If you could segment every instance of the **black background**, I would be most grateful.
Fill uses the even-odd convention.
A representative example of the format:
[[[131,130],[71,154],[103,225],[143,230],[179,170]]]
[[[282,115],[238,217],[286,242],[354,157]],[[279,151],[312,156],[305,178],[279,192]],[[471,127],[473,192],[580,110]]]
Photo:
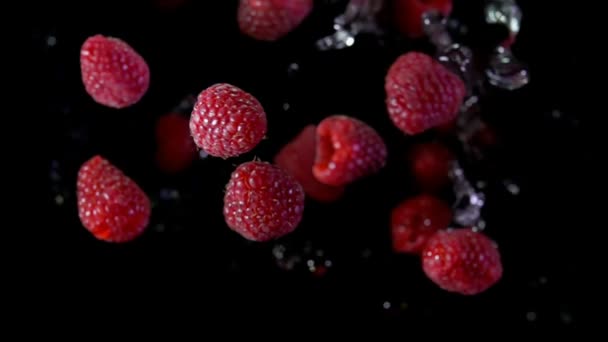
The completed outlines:
[[[504,265],[504,278],[489,291],[471,298],[442,292],[423,275],[418,258],[391,253],[388,223],[391,207],[417,191],[410,184],[405,152],[413,142],[435,139],[431,133],[407,138],[391,125],[384,105],[383,78],[392,61],[401,53],[414,49],[433,53],[428,43],[401,39],[393,32],[380,41],[374,37],[363,37],[350,49],[325,52],[314,50],[314,41],[330,32],[332,19],[343,7],[345,2],[318,2],[314,12],[297,30],[277,43],[257,42],[241,35],[235,21],[236,1],[190,1],[175,10],[161,9],[154,2],[88,1],[71,4],[50,2],[37,5],[38,19],[32,31],[32,43],[38,63],[33,68],[46,80],[41,108],[48,137],[44,143],[50,222],[38,236],[46,256],[40,260],[43,285],[38,294],[65,309],[86,316],[96,313],[120,326],[140,317],[150,317],[149,323],[186,318],[205,326],[215,322],[264,322],[290,322],[306,328],[349,322],[378,322],[399,328],[460,326],[467,330],[476,327],[569,329],[580,324],[581,253],[582,236],[572,230],[584,224],[582,192],[587,149],[580,133],[589,114],[580,109],[578,98],[582,91],[572,85],[580,82],[578,50],[574,25],[563,25],[563,18],[576,15],[569,6],[534,7],[535,1],[521,1],[524,18],[514,53],[530,65],[532,80],[526,88],[513,92],[490,90],[482,102],[483,117],[497,129],[500,145],[482,164],[466,164],[471,174],[491,181],[484,215],[488,234],[499,243]],[[359,117],[377,129],[389,145],[389,166],[380,173],[350,186],[343,200],[329,206],[308,202],[303,222],[294,233],[278,241],[264,244],[249,243],[226,228],[221,212],[223,188],[236,164],[257,157],[267,161],[304,126],[336,113]],[[253,152],[227,161],[213,158],[198,161],[188,170],[176,176],[163,175],[155,167],[154,123],[159,116],[172,110],[182,99],[218,82],[232,83],[252,93],[263,105],[269,118],[269,136]],[[114,245],[96,241],[79,223],[74,196],[75,180],[79,165],[95,154],[101,154],[139,183],[156,203],[149,231],[134,243]],[[96,33],[123,38],[146,58],[151,70],[151,87],[141,103],[117,112],[94,103],[85,92],[80,79],[79,50],[84,39]],[[454,16],[469,27],[470,35],[457,38],[475,49],[481,62],[503,31],[482,25],[482,1],[455,1]],[[284,245],[288,254],[306,254],[307,249],[325,251],[318,261],[332,260],[324,276],[314,276],[306,266],[307,255],[291,272],[278,267],[271,249],[277,244]],[[178,189],[180,200],[159,200],[161,189]],[[501,183],[509,178],[521,187],[520,195],[512,196]],[[56,45],[47,45],[49,35],[56,38]],[[298,71],[288,71],[291,63],[299,64]],[[64,198],[62,205],[55,204],[57,194]],[[157,231],[158,224],[164,224],[164,232]],[[46,314],[58,306],[47,306]],[[559,47],[568,41],[570,49]]]

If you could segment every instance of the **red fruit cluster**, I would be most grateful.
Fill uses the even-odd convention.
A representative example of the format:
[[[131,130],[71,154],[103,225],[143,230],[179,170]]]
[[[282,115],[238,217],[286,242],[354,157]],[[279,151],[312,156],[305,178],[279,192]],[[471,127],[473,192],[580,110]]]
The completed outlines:
[[[343,115],[332,115],[315,125],[307,126],[278,152],[274,159],[275,165],[260,161],[246,162],[235,168],[225,188],[223,215],[228,227],[246,239],[261,242],[280,238],[294,231],[303,219],[305,195],[317,201],[332,202],[343,196],[347,185],[379,172],[387,163],[387,146],[374,128],[355,118]],[[391,213],[391,233],[394,252],[419,254],[426,275],[441,288],[451,292],[469,295],[481,293],[499,281],[503,271],[499,252],[494,242],[484,235],[469,229],[448,230],[452,217],[451,207],[432,195],[423,194],[405,200],[397,205]],[[267,134],[267,117],[262,105],[254,96],[233,85],[218,82],[199,94],[189,119],[174,113],[160,117],[156,127],[157,151],[156,160],[160,169],[166,172],[177,172],[189,166],[196,156],[197,146],[210,155],[223,158],[235,157],[253,150]],[[389,69],[385,79],[386,105],[391,120],[404,133],[412,135],[434,128],[444,131],[455,119],[465,95],[465,86],[460,78],[428,55],[411,51],[399,57]],[[151,201],[136,183],[102,157],[96,156],[82,164],[77,181],[78,213],[83,226],[98,239],[110,242],[128,242],[141,235],[149,224]],[[97,35],[85,40],[81,52],[82,79],[86,90],[96,102],[114,108],[125,108],[138,102],[148,90],[150,74],[145,60],[127,44],[119,39]],[[260,40],[272,41],[283,37],[300,24],[312,10],[313,0],[240,0],[237,23],[243,33]],[[410,151],[411,171],[422,191],[435,192],[449,183],[448,173],[455,157],[445,146],[437,143],[418,144]],[[421,15],[433,9],[447,15],[453,6],[451,0],[396,0],[395,7],[401,29],[411,37],[421,36]],[[492,140],[488,135],[479,140]]]
[[[471,228],[448,230],[452,217],[452,209],[436,197],[429,195],[419,195],[402,202],[393,209],[391,217],[391,227],[393,248],[395,252],[420,255],[422,259],[422,267],[428,278],[444,290],[465,295],[473,295],[483,292],[499,281],[502,275],[502,266],[498,250],[494,242],[480,232],[474,232]]]
[[[386,102],[390,118],[397,127],[405,133],[412,135],[420,133],[430,128],[445,124],[453,120],[458,113],[466,92],[464,82],[455,74],[428,55],[416,52],[409,52],[399,57],[391,66],[385,79]]]
[[[150,72],[146,61],[130,46],[125,42],[117,38],[96,35],[87,39],[82,46],[80,54],[81,76],[87,93],[99,104],[118,109],[130,106],[138,102],[148,90],[150,78]]]
[[[313,0],[240,0],[237,17],[239,27],[241,32],[257,40],[270,41],[274,41],[279,39],[286,35],[298,26],[309,14],[313,7]]]

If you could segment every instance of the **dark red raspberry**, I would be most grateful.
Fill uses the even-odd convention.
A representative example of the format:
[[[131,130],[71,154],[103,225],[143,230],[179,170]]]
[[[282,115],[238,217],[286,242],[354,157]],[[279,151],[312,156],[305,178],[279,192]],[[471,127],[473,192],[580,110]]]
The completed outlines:
[[[196,145],[210,155],[223,158],[234,157],[252,150],[265,136],[267,129],[267,121],[264,109],[254,96],[232,85],[223,83],[211,86],[200,93],[191,115],[190,122],[190,131]]]
[[[100,156],[95,156],[83,164],[79,171],[77,179],[77,196],[79,217],[84,227],[98,239],[118,243],[130,241],[142,234],[148,225],[151,209],[149,200],[147,196],[134,181],[129,178],[118,169]]]
[[[422,264],[425,274],[435,283],[444,290],[465,295],[473,295],[483,292],[499,281],[503,272],[500,255],[496,244],[482,233],[474,232],[470,229],[459,229],[450,231],[439,231],[429,239],[422,253]]]
[[[383,140],[375,130],[362,121],[347,116],[335,115],[325,119],[317,126],[317,135],[316,158],[313,169],[313,173],[317,180],[325,184],[336,186],[341,186],[377,172],[385,165],[387,156],[387,149]]]
[[[197,150],[190,134],[189,123],[189,119],[177,113],[171,113],[162,116],[158,119],[156,127],[156,134],[157,148],[156,159],[158,167],[163,171],[169,173],[173,173],[181,171],[187,168],[196,158],[197,154]]]
[[[86,91],[96,102],[106,106],[119,109],[130,106],[138,102],[148,90],[150,78],[150,72],[146,61],[133,48],[123,41],[117,38],[96,35],[87,39],[82,46],[80,54],[81,75]]]
[[[315,178],[312,171],[315,159],[316,147],[316,129],[314,125],[308,125],[303,129],[301,133],[297,136],[289,143],[283,147],[275,157],[275,163],[295,178],[302,186],[307,196],[318,201],[325,202],[329,202],[334,201],[341,197],[345,189],[340,186],[332,186],[321,183]]]
[[[456,117],[466,92],[464,83],[460,78],[430,56],[416,52],[409,52],[399,57],[390,68],[385,80],[386,102],[390,118],[397,127],[405,133],[412,135],[422,132],[430,128],[450,122]]]
[[[408,37],[413,38],[418,38],[424,36],[423,23],[423,14],[431,11],[435,11],[447,17],[452,11],[452,0],[394,0],[394,8],[395,18],[397,26],[402,33]]]
[[[313,9],[313,0],[241,0],[238,9],[238,22],[241,32],[255,39],[266,41],[274,41],[279,39],[286,35],[298,26],[309,14]]]
[[[438,230],[446,229],[451,222],[452,218],[452,210],[448,205],[434,196],[424,194],[405,200],[393,209],[391,219],[393,250],[397,252],[408,253],[419,253],[422,249],[429,238]]]
[[[413,146],[409,154],[411,169],[418,186],[425,191],[437,191],[450,183],[449,174],[451,166],[455,159],[451,151],[445,146],[437,142],[423,143]]]
[[[301,186],[293,177],[278,167],[268,163],[255,161],[242,164],[233,172],[227,185],[224,200],[224,215],[227,225],[246,239],[257,241],[266,241],[279,238],[293,231],[299,224],[303,215],[305,195]]]

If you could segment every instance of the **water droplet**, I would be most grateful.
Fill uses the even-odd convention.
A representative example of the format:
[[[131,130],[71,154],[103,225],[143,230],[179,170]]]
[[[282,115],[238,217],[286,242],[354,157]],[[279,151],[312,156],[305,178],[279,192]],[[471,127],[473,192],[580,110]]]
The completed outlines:
[[[55,182],[59,182],[61,180],[61,176],[60,175],[57,171],[53,170],[50,173],[50,177],[51,181]]]
[[[520,25],[522,18],[522,13],[515,0],[489,0],[485,8],[485,19],[488,24],[502,24],[509,30],[510,35],[517,35],[520,29]]]
[[[57,40],[55,36],[50,35],[50,36],[47,37],[47,41],[46,41],[48,46],[50,47],[54,47],[56,45],[57,41]]]
[[[383,307],[383,308],[387,310],[391,308],[391,303],[387,301],[385,301],[385,303],[384,301],[382,305]]]
[[[453,191],[456,197],[456,200],[453,206],[454,208],[454,221],[463,226],[475,226],[481,215],[481,211],[485,202],[485,194],[476,190],[465,177],[464,172],[458,163],[456,162],[452,164],[449,175],[453,183]]]
[[[355,36],[361,33],[380,34],[382,31],[377,23],[376,18],[383,5],[383,1],[367,0],[354,0],[349,2],[344,13],[335,18],[333,26],[334,33],[319,39],[316,43],[317,48],[322,51],[336,49],[342,49],[354,45],[355,41]]]
[[[173,189],[164,188],[160,190],[160,196],[161,200],[174,200],[179,199],[180,195],[178,190],[174,189]]]
[[[288,77],[293,78],[298,72],[300,68],[299,64],[298,64],[294,62],[289,65],[287,71]]]
[[[279,244],[279,245],[274,246],[272,252],[275,258],[279,260],[280,260],[284,258],[284,254],[286,249],[285,246]]]
[[[519,194],[520,193],[520,189],[519,186],[511,181],[508,180],[504,182],[504,185],[509,192],[513,195],[515,196]]]
[[[367,259],[371,257],[372,253],[371,249],[367,248],[363,250],[361,254],[362,258]]]
[[[199,153],[199,158],[201,159],[205,159],[209,156],[208,153],[203,150],[200,150]]]
[[[64,201],[64,197],[61,195],[56,195],[55,198],[55,203],[59,206],[63,205]]]
[[[526,319],[531,322],[535,321],[537,318],[537,313],[532,311],[526,313]]]
[[[489,66],[486,70],[486,75],[490,84],[497,87],[508,90],[515,90],[521,88],[529,83],[529,73],[526,65],[519,61],[512,53],[510,49],[500,46],[495,49],[494,53],[490,59]]]

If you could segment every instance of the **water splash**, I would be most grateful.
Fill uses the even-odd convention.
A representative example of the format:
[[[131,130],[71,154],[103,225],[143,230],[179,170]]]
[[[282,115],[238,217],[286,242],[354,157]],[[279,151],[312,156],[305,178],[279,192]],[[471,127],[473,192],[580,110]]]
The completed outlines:
[[[477,227],[478,230],[485,228],[485,221],[481,227],[478,226],[480,222],[482,209],[485,204],[485,194],[482,192],[475,189],[466,177],[462,168],[458,162],[453,162],[450,169],[449,176],[452,181],[453,187],[453,191],[456,197],[453,207],[454,209],[454,221],[461,226],[470,227]]]
[[[382,32],[376,20],[376,16],[382,8],[384,4],[384,0],[350,0],[344,13],[335,18],[333,27],[334,33],[320,39],[316,43],[317,48],[321,51],[343,49],[355,45],[357,35],[362,33],[381,34]]]
[[[489,65],[485,72],[489,83],[494,86],[508,90],[514,90],[522,87],[529,83],[529,73],[527,65],[517,59],[513,54],[511,47],[515,42],[520,29],[522,14],[520,8],[514,0],[487,0],[485,8],[485,19],[488,24],[497,24],[505,26],[508,30],[509,34],[508,38],[502,42],[494,49],[493,54],[490,58]]]

